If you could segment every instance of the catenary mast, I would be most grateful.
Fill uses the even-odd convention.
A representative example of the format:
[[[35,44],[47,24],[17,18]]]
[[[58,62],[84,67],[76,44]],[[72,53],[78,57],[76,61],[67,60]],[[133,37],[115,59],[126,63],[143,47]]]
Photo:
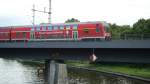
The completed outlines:
[[[51,12],[52,14],[51,9],[51,0],[49,0],[49,12],[47,12],[45,7],[44,6],[44,11],[38,10],[35,9],[35,5],[33,5],[33,10],[32,8],[33,14],[33,23],[32,23],[34,27],[35,23],[35,11],[45,13],[49,14],[48,15],[48,23],[51,23],[52,18],[51,17]]]
[[[48,23],[51,23],[51,19],[52,21],[51,16],[51,0],[49,0],[49,14]]]

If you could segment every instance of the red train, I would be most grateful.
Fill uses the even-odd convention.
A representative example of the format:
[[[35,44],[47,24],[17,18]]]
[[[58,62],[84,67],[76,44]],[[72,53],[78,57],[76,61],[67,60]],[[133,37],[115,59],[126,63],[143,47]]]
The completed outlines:
[[[19,26],[5,27],[1,27],[0,30],[0,41],[40,41],[57,40],[77,40],[92,39],[107,40],[111,40],[111,35],[108,31],[109,26],[108,25],[106,22],[79,22],[77,23],[71,23],[53,24],[43,24],[32,26]]]

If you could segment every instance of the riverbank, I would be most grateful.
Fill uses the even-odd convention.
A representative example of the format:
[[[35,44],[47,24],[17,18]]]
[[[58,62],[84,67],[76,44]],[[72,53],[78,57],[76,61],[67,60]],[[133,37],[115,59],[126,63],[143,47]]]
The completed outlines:
[[[91,64],[87,61],[65,61],[65,63],[69,66],[81,68],[89,69],[103,72],[112,73],[120,75],[128,76],[132,77],[131,76],[135,78],[138,78],[142,79],[142,78],[150,80],[150,64],[135,64],[119,63],[96,63],[92,64],[94,63]],[[23,64],[32,65],[43,66],[44,68],[44,61],[35,61],[31,60],[33,61],[19,61],[22,62]]]
[[[126,76],[133,76],[139,78],[141,78],[150,79],[150,64],[122,64],[118,63],[120,64],[116,63],[103,63],[89,64],[88,62],[84,61],[80,62],[82,61],[66,61],[66,65],[67,64],[70,66],[79,67],[84,68],[93,69],[97,71],[108,72],[119,74],[122,74]]]

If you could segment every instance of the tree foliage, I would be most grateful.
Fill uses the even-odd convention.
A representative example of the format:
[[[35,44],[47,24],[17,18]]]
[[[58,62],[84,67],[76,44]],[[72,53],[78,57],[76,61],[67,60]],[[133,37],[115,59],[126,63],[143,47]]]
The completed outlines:
[[[80,22],[78,19],[72,18],[70,19],[69,19],[66,21],[64,22],[67,23],[78,22]]]
[[[130,25],[124,25],[120,26],[116,24],[109,24],[110,26],[110,31],[112,34],[112,36],[118,35],[118,34],[122,35],[127,34],[150,34],[150,19],[144,20],[146,19],[140,19],[135,23],[134,22],[133,26],[132,28]]]
[[[135,32],[133,33],[138,33],[145,34],[150,33],[150,19],[144,20],[146,19],[139,19],[141,20],[137,20],[139,21],[134,24],[133,25],[133,29]]]

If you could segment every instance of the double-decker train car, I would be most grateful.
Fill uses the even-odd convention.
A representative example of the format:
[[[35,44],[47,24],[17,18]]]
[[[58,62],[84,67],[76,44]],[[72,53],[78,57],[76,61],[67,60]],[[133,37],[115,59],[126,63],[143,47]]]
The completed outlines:
[[[7,27],[0,27],[0,42],[3,41],[10,41],[11,37],[10,39],[10,29]]]
[[[10,32],[11,36],[12,37],[10,37],[12,41],[29,41],[30,39],[30,35],[31,27],[21,26],[15,26],[17,27],[14,26],[12,27],[11,28]]]
[[[111,39],[111,35],[108,31],[109,26],[108,25],[106,22],[79,22],[75,23],[70,23],[52,24],[43,24],[31,26],[16,26],[10,27],[0,28],[0,41],[40,41],[61,40],[77,40],[92,39],[109,40]]]
[[[21,26],[12,26],[10,27],[1,27],[0,30],[0,39],[1,43],[3,41],[29,41],[30,39],[30,37],[31,27]]]
[[[55,24],[43,24],[36,26],[34,26],[33,32],[35,32],[34,36],[35,38],[33,39],[38,40],[76,40],[93,39],[98,39],[102,40],[100,39],[110,40],[111,38],[111,36],[109,32],[108,31],[109,26],[108,25],[106,22],[79,22],[77,23],[71,23]]]

